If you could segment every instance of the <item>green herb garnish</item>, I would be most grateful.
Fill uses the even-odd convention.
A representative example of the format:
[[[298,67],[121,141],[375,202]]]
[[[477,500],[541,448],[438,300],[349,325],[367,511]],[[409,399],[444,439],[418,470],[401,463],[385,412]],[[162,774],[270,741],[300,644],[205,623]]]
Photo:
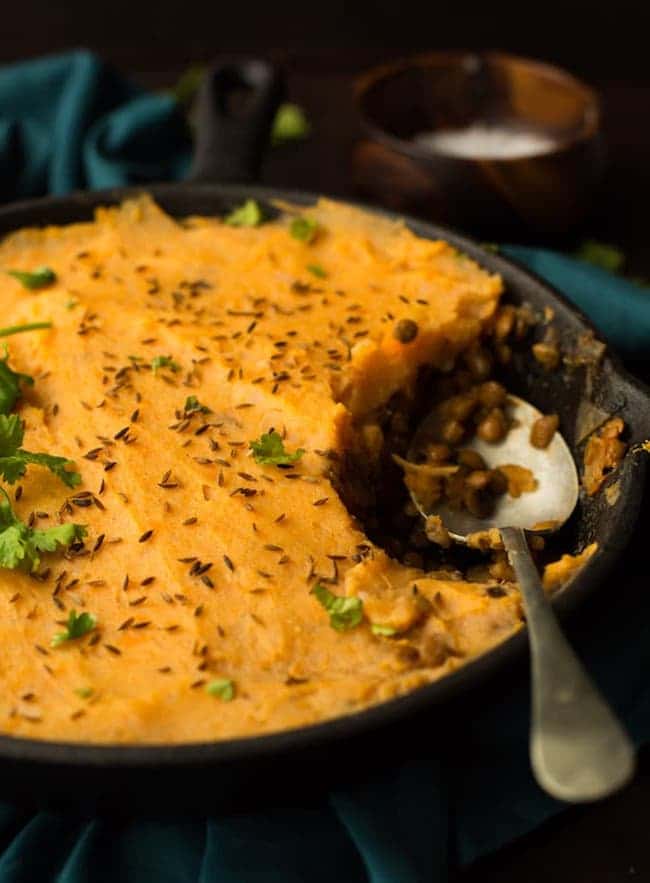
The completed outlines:
[[[192,395],[186,398],[184,408],[184,412],[187,414],[199,412],[204,413],[208,413],[211,409],[200,403],[196,396]]]
[[[52,322],[35,322],[26,324],[5,327],[0,329],[0,337],[5,337],[33,330],[48,329],[52,327]]]
[[[299,448],[295,452],[290,453],[285,450],[283,439],[273,428],[269,433],[262,434],[259,440],[255,440],[250,442],[249,446],[255,460],[259,464],[282,466],[289,465],[298,461],[304,455],[305,451]]]
[[[79,687],[74,690],[76,695],[83,699],[87,699],[91,698],[94,693],[94,689],[91,687]]]
[[[309,134],[311,127],[305,113],[301,107],[292,103],[284,103],[279,107],[272,125],[271,138],[272,145],[277,145],[288,141],[305,139]]]
[[[603,269],[613,273],[620,272],[623,268],[626,260],[623,252],[615,246],[592,240],[585,240],[580,246],[575,253],[575,257]]]
[[[320,583],[316,583],[311,591],[329,614],[330,618],[330,624],[336,631],[346,631],[359,625],[363,618],[363,603],[360,598],[353,596],[338,596],[332,593]]]
[[[171,95],[183,106],[189,107],[194,99],[204,77],[206,70],[206,66],[201,64],[194,64],[187,67],[181,74],[178,80],[170,90]]]
[[[306,269],[310,272],[317,277],[322,279],[328,277],[326,272],[321,265],[317,264],[309,264]]]
[[[212,680],[205,687],[206,692],[210,695],[219,697],[223,701],[228,702],[234,699],[235,693],[235,686],[232,680],[224,678]]]
[[[156,375],[159,369],[167,368],[174,373],[177,373],[181,370],[181,366],[169,355],[164,356],[162,355],[157,355],[151,361],[151,368],[153,373]],[[128,357],[133,361],[140,361],[140,357],[132,356]]]
[[[56,647],[65,642],[83,637],[95,628],[96,624],[96,619],[92,614],[85,612],[78,614],[72,609],[68,617],[65,630],[55,635],[51,641],[51,646]]]
[[[12,410],[21,394],[21,384],[33,385],[34,381],[32,377],[28,375],[13,371],[8,364],[9,353],[5,344],[4,351],[4,356],[0,358],[0,414],[9,414]]]
[[[41,560],[40,553],[56,551],[60,547],[68,547],[73,541],[82,539],[86,534],[86,527],[70,523],[59,525],[43,530],[32,528],[20,521],[13,510],[7,493],[0,487],[0,567],[8,569],[21,569],[32,572],[38,569]]]
[[[312,242],[318,231],[318,224],[314,219],[301,216],[293,219],[290,226],[290,233],[293,238],[308,243]]]
[[[372,624],[371,629],[372,633],[379,636],[384,636],[388,637],[393,636],[398,633],[395,628],[386,625],[376,624]]]
[[[40,289],[48,286],[52,284],[56,281],[57,277],[54,271],[50,268],[46,266],[42,266],[33,271],[9,270],[8,274],[17,280],[26,288],[32,290]]]
[[[253,199],[248,199],[243,204],[236,208],[228,215],[224,218],[224,223],[231,226],[240,227],[255,227],[260,225],[264,221],[264,216],[261,208],[258,202]]]
[[[73,488],[81,482],[81,476],[76,471],[69,471],[66,467],[74,465],[72,461],[62,457],[27,451],[21,448],[24,436],[24,423],[17,414],[8,415],[0,414],[0,476],[12,484],[24,475],[29,464],[39,465],[48,469],[62,481],[66,486]]]

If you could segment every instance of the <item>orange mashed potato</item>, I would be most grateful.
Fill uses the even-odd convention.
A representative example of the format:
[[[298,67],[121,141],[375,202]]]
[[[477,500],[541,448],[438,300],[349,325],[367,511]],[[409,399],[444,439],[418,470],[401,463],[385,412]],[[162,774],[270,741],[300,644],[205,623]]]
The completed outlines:
[[[320,224],[320,234],[310,244],[291,237],[287,216],[255,228],[233,228],[214,218],[193,218],[178,224],[146,197],[99,211],[94,222],[15,232],[0,244],[1,269],[51,267],[58,277],[52,285],[32,292],[4,275],[0,290],[5,325],[47,320],[53,327],[9,338],[11,368],[34,376],[16,407],[26,426],[24,447],[74,459],[83,484],[71,491],[47,471],[33,466],[9,492],[18,516],[43,528],[71,520],[88,526],[84,546],[44,555],[37,574],[0,569],[0,730],[13,735],[98,742],[181,742],[229,738],[300,726],[357,710],[440,678],[522,627],[517,588],[494,592],[494,583],[453,581],[404,567],[369,542],[340,499],[331,480],[339,455],[353,447],[360,429],[396,390],[409,388],[423,363],[445,369],[475,340],[497,306],[503,284],[443,242],[421,240],[405,228],[325,201],[306,213]],[[329,613],[311,591],[317,581],[337,596],[354,596],[363,602],[363,620],[345,631],[331,627]],[[290,452],[304,448],[305,454],[288,469],[256,463],[248,446],[273,426]],[[71,611],[92,613],[97,626],[83,637],[51,646]],[[392,334],[396,321],[407,318],[419,324],[416,339],[402,343]],[[210,410],[184,411],[188,395]],[[210,691],[213,683],[229,683],[229,691]]]

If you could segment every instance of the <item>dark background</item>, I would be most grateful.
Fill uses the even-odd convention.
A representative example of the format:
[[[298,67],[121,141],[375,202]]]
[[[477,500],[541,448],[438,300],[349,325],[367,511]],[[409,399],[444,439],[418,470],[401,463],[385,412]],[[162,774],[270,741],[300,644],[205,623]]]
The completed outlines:
[[[4,0],[0,21],[0,64],[81,46],[91,48],[148,88],[170,87],[188,65],[208,61],[221,53],[264,54],[286,67],[290,98],[304,106],[313,125],[313,136],[307,143],[271,153],[262,172],[265,181],[281,186],[302,187],[345,196],[351,194],[347,156],[358,130],[349,88],[355,75],[368,66],[416,51],[440,48],[503,49],[560,64],[598,87],[603,99],[609,160],[602,198],[581,233],[618,244],[626,251],[629,271],[650,277],[650,253],[647,248],[650,184],[650,4],[628,2],[604,3],[465,3],[406,2],[378,0],[371,4],[327,0],[323,2],[200,2],[117,0],[100,4],[81,0]],[[625,793],[597,807],[574,809],[461,876],[464,883],[620,883],[631,880],[650,881],[647,823],[650,800],[650,755],[646,751],[636,780]]]
[[[327,54],[334,69],[346,64],[339,51],[374,50],[380,55],[406,50],[438,48],[501,48],[554,60],[595,81],[648,82],[648,24],[650,16],[645,2],[590,3],[557,2],[513,4],[498,0],[488,3],[445,3],[381,0],[370,3],[339,0],[288,2],[239,2],[158,0],[154,2],[119,0],[101,4],[78,0],[28,0],[4,4],[0,40],[0,59],[6,61],[80,44],[100,51],[119,66],[149,74],[182,67],[187,61],[205,60],[222,51],[282,51],[298,57],[311,56],[316,67]]]
[[[4,0],[0,22],[0,63],[81,46],[93,49],[145,86],[156,88],[171,85],[188,65],[208,61],[221,53],[256,53],[282,63],[289,75],[290,97],[305,106],[314,125],[314,136],[307,150],[271,154],[262,178],[271,184],[324,190],[335,195],[349,195],[348,157],[357,129],[350,88],[354,75],[368,66],[416,51],[439,48],[503,49],[561,64],[598,87],[602,95],[610,160],[603,197],[583,234],[624,245],[633,274],[650,276],[650,262],[645,249],[645,230],[650,198],[650,171],[645,159],[650,151],[650,5],[646,2],[529,2],[437,3],[430,0],[377,0],[373,3],[338,0],[290,2],[248,0],[244,2],[157,0],[113,0],[103,3],[74,0]]]

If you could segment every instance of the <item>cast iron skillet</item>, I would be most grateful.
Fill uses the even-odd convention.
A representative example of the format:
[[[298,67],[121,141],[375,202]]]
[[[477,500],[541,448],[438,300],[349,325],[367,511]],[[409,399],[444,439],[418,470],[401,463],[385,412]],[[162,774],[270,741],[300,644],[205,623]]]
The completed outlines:
[[[412,751],[417,734],[431,735],[428,713],[435,708],[440,726],[441,703],[452,704],[460,695],[471,707],[479,695],[466,692],[523,656],[527,637],[522,632],[440,681],[367,710],[310,727],[275,734],[220,742],[162,746],[85,745],[0,737],[0,796],[25,801],[129,808],[213,809],[249,793],[274,795],[302,777],[312,789],[317,782],[328,784],[384,759],[389,744],[391,758],[404,744]],[[545,411],[558,411],[563,433],[579,461],[582,453],[577,411],[588,401],[607,414],[619,414],[625,421],[631,448],[615,477],[619,491],[615,504],[609,505],[603,493],[591,500],[581,499],[574,516],[562,535],[563,549],[574,551],[595,540],[600,551],[555,600],[560,614],[582,603],[604,580],[631,535],[641,503],[646,471],[645,458],[633,449],[650,434],[650,401],[647,390],[623,370],[616,357],[607,353],[597,368],[580,366],[568,372],[543,373],[527,354],[519,353],[508,385]],[[279,198],[310,206],[316,195],[244,185],[258,170],[271,119],[283,91],[276,71],[259,62],[221,64],[211,72],[200,100],[198,146],[190,183],[151,186],[145,189],[172,215],[221,214],[250,197],[267,203]],[[487,269],[502,274],[509,302],[530,304],[537,310],[551,309],[565,349],[573,350],[580,338],[594,333],[588,320],[547,284],[512,262],[445,228],[408,218],[406,223],[421,237],[448,240]],[[14,204],[0,209],[0,234],[25,226],[66,223],[90,218],[95,207],[118,202],[143,188],[81,193]]]

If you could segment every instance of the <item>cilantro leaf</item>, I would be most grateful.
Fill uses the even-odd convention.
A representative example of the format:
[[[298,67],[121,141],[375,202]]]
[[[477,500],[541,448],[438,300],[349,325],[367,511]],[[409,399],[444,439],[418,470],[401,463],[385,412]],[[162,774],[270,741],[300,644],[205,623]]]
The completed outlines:
[[[615,246],[592,240],[584,240],[574,255],[579,259],[592,264],[603,269],[614,273],[619,272],[623,269],[626,259],[624,254],[620,249]]]
[[[302,216],[293,219],[290,226],[290,233],[293,238],[308,243],[312,242],[318,231],[319,225],[314,219]]]
[[[40,465],[47,469],[57,477],[68,487],[73,488],[77,486],[81,483],[81,475],[75,471],[66,469],[69,466],[74,465],[72,461],[63,457],[42,453],[35,453],[20,449],[17,453],[25,467],[27,464]],[[2,462],[0,459],[0,474],[2,471]],[[25,472],[25,468],[23,468],[19,478]]]
[[[250,441],[249,446],[255,460],[259,464],[286,466],[298,461],[304,455],[305,451],[299,448],[294,453],[290,453],[285,450],[283,439],[275,430],[262,434],[259,440]]]
[[[5,337],[33,330],[48,329],[52,327],[52,322],[33,322],[35,323],[30,323],[0,328],[0,337]]]
[[[323,279],[327,277],[327,273],[320,264],[309,264],[306,269],[314,275],[319,278]]]
[[[336,631],[346,631],[359,625],[363,618],[363,603],[360,598],[353,596],[338,596],[334,594],[321,584],[317,582],[313,587],[312,592],[320,603],[330,615],[330,624]]]
[[[22,421],[18,415],[0,415],[0,458],[5,458],[14,454],[21,445],[24,437],[24,426]]]
[[[237,207],[229,214],[225,217],[224,222],[226,225],[238,227],[254,227],[258,226],[263,222],[264,218],[263,212],[258,202],[253,199],[248,199],[241,205]]]
[[[390,626],[378,624],[371,624],[371,630],[374,635],[389,637],[397,634],[397,630]]]
[[[55,635],[51,641],[51,646],[56,647],[65,642],[83,637],[95,628],[97,622],[95,616],[87,612],[83,612],[78,615],[73,608],[70,612],[66,625],[65,630]]]
[[[190,106],[197,93],[206,72],[206,65],[200,64],[191,64],[180,75],[178,79],[169,91],[172,96],[180,104],[187,108]]]
[[[27,465],[25,459],[19,456],[9,456],[0,458],[0,474],[9,484],[13,484],[25,474]]]
[[[84,538],[86,531],[82,526],[71,523],[66,523],[45,529],[31,529],[31,541],[35,549],[40,552],[53,552],[62,547],[68,547],[73,541]]]
[[[55,475],[67,486],[73,488],[81,482],[81,476],[76,471],[69,471],[66,467],[74,464],[65,458],[47,454],[30,452],[20,447],[24,436],[24,425],[19,416],[15,414],[8,415],[0,414],[0,475],[7,481],[12,484],[24,475],[28,464],[40,465],[48,469]]]
[[[211,410],[206,406],[201,404],[196,396],[192,395],[186,398],[184,407],[184,411],[187,415],[196,412],[207,413]]]
[[[277,145],[287,141],[304,139],[308,136],[311,130],[310,124],[302,108],[296,104],[288,103],[284,103],[279,107],[272,125],[271,138],[272,145]]]
[[[30,571],[37,569],[40,559],[36,557],[36,561],[30,558],[28,540],[22,525],[13,524],[0,530],[0,567],[11,569],[21,568]]]
[[[216,696],[227,702],[231,701],[235,695],[235,686],[232,680],[223,678],[210,681],[206,686],[205,689],[209,695]]]
[[[13,371],[8,364],[9,353],[5,345],[4,352],[4,357],[0,358],[0,414],[9,414],[14,407],[21,394],[21,384],[33,385],[34,381],[32,377],[28,375]]]
[[[40,289],[48,286],[52,284],[56,281],[57,277],[54,271],[50,268],[46,266],[41,266],[32,271],[9,270],[8,274],[19,281],[25,288],[32,290]]]
[[[151,368],[153,373],[157,374],[158,370],[165,368],[169,368],[173,373],[177,373],[181,370],[181,366],[175,361],[174,361],[170,355],[157,355],[151,361]],[[137,357],[129,357],[135,361]]]
[[[46,530],[34,529],[23,523],[14,512],[6,492],[0,487],[0,567],[8,569],[20,568],[32,572],[38,569],[41,560],[40,553],[56,551],[60,547],[66,547],[76,540],[81,540],[87,534],[84,526],[71,523],[55,526]]]

